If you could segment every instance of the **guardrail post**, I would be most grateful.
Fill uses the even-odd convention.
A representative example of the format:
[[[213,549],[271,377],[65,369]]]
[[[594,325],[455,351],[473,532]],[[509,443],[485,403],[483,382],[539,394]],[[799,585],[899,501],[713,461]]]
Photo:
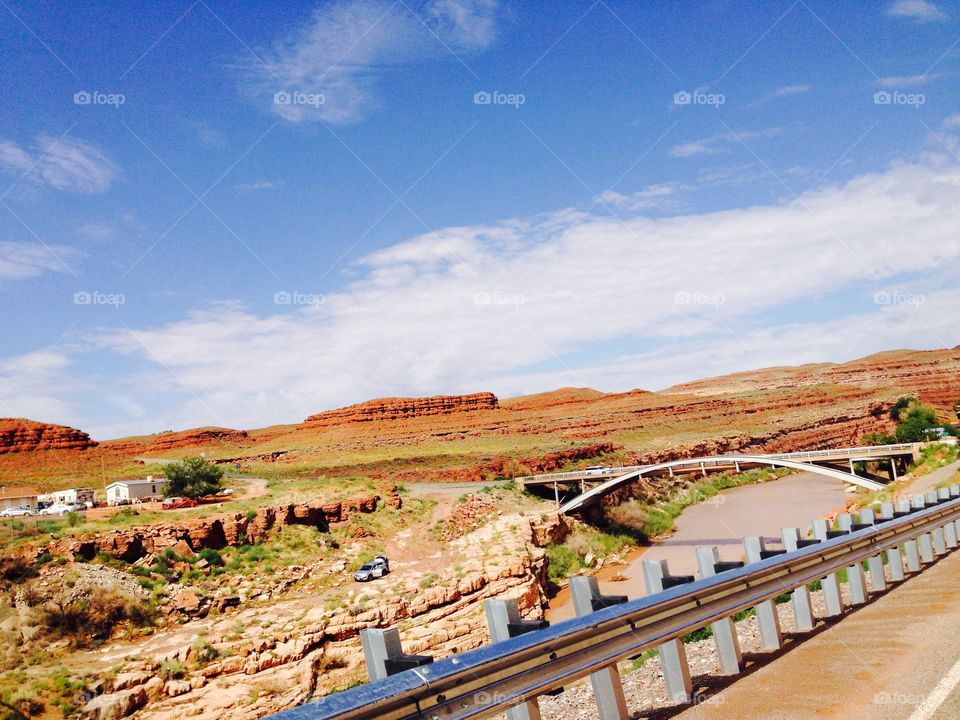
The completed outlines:
[[[953,485],[949,487],[950,497],[955,498],[960,497],[960,485]],[[953,522],[955,527],[955,531],[957,535],[958,539],[958,544],[960,544],[960,520]]]
[[[958,546],[958,540],[955,522],[949,521],[943,527],[943,532],[946,548],[953,549]],[[942,503],[951,499],[951,492],[950,488],[940,488],[938,491],[938,498]]]
[[[425,655],[407,655],[403,653],[398,628],[392,627],[384,629],[375,628],[360,630],[361,641],[370,681],[376,681],[405,670],[433,663],[433,658]]]
[[[805,583],[792,591],[791,602],[795,620],[795,626],[798,631],[811,631],[814,626],[810,594]],[[781,532],[782,542],[788,553],[798,550],[802,545],[798,528],[782,528]]]
[[[692,682],[682,640],[678,638],[657,646],[669,697],[676,703],[688,703],[692,698]],[[645,583],[648,594],[655,594],[676,584],[669,572],[667,560],[643,560],[643,568]]]
[[[844,609],[844,605],[841,593],[839,580],[836,573],[831,573],[821,579],[821,584],[827,617],[842,615]],[[829,525],[825,519],[818,519],[813,522],[813,533],[815,538],[823,542],[829,539]]]
[[[735,624],[732,618],[726,617],[711,624],[712,631],[722,672],[727,675],[738,674],[742,669],[743,665],[742,654],[736,631]],[[701,579],[714,576],[717,572],[717,565],[720,561],[718,547],[700,547],[695,550]]]
[[[783,639],[779,621],[779,616],[773,599],[760,602],[755,608],[761,639],[761,646],[766,649],[776,650],[781,648]],[[743,542],[746,564],[754,564],[764,559],[765,549],[763,539],[759,537],[744,537]]]
[[[907,570],[912,573],[916,573],[920,571],[921,565],[918,539],[907,540],[903,545],[907,566]],[[899,514],[908,514],[912,512],[913,506],[911,500],[904,498],[898,501]]]
[[[861,564],[859,562],[847,568],[847,580],[848,588],[852,605],[860,605],[865,603],[867,599],[866,582]],[[852,515],[844,513],[838,517],[838,524],[841,530],[849,533],[854,531]]]
[[[615,664],[593,673],[590,677],[598,713],[599,720],[627,720],[629,717],[619,672]],[[627,601],[625,596],[604,596],[600,593],[597,579],[593,577],[573,577],[568,580],[575,611],[577,616],[588,615],[603,607]]]
[[[903,581],[904,577],[903,557],[900,546],[895,546],[887,550],[888,567],[892,580],[896,582]],[[879,517],[885,520],[892,520],[895,516],[894,504],[890,502],[881,503]]]
[[[881,592],[886,590],[886,582],[884,569],[883,556],[881,554],[871,557],[867,560],[870,579],[870,587],[873,592]],[[860,511],[859,517],[861,524],[870,525],[876,525],[876,518],[874,510],[867,508]]]
[[[483,605],[492,642],[496,643],[550,625],[545,621],[523,621],[520,615],[516,599],[489,599],[484,601]],[[506,717],[510,720],[542,720],[537,698],[533,698],[520,705],[506,710]]]
[[[933,548],[936,555],[941,556],[946,553],[945,532],[942,526],[933,529],[931,533]],[[938,490],[932,490],[925,493],[925,502],[927,506],[932,506],[941,503],[941,497]]]
[[[929,564],[934,562],[933,540],[930,532],[917,537],[920,559],[923,564]],[[926,507],[926,498],[922,495],[915,495],[912,500],[912,507],[915,509],[922,509]]]

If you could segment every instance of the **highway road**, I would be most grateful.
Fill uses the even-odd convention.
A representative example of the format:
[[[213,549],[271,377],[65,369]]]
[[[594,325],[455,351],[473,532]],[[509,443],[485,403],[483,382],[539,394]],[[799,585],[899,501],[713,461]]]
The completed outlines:
[[[816,635],[798,644],[773,663],[766,665],[729,686],[709,702],[702,703],[675,716],[684,720],[797,720],[816,717],[837,720],[953,720],[960,718],[960,595],[960,553],[952,553],[938,563]]]

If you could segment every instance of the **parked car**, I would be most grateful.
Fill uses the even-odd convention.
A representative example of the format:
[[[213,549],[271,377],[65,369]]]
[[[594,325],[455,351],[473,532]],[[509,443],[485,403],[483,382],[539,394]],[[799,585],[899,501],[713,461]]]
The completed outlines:
[[[365,564],[354,573],[354,579],[359,582],[363,582],[370,581],[376,578],[380,578],[388,574],[390,571],[388,558],[384,556],[377,556],[374,560]]]
[[[39,515],[63,515],[72,512],[84,513],[88,509],[85,503],[76,502],[74,503],[55,503],[40,510]]]
[[[162,503],[162,508],[166,510],[196,507],[198,503],[195,499],[180,497],[171,497],[166,499]]]
[[[0,512],[0,517],[24,517],[31,516],[35,513],[29,508],[25,507],[11,507]]]

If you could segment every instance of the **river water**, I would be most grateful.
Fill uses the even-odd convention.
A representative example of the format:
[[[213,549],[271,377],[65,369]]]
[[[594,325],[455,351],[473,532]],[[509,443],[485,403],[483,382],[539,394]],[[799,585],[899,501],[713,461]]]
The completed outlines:
[[[785,527],[800,527],[804,533],[812,521],[846,507],[846,496],[843,482],[811,473],[797,473],[769,482],[725,490],[710,500],[687,508],[675,522],[676,532],[666,540],[648,547],[636,549],[628,555],[626,565],[606,566],[597,574],[603,594],[627,595],[632,598],[645,595],[642,570],[642,559],[667,559],[671,574],[697,574],[696,569],[695,549],[699,546],[717,546],[722,560],[742,560],[742,537],[747,536],[760,536],[768,539],[768,544],[780,545],[780,528]],[[569,593],[565,587],[551,601],[544,617],[551,622],[566,620],[574,615]],[[618,575],[626,579],[611,580]]]

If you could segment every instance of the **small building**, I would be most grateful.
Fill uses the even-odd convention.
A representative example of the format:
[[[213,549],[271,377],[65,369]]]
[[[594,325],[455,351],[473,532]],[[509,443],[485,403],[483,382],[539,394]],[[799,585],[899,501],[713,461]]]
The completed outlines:
[[[38,496],[38,502],[44,506],[48,506],[56,504],[60,505],[78,503],[86,504],[88,507],[92,507],[94,502],[94,490],[90,488],[73,488],[56,491]]]
[[[112,483],[106,487],[107,502],[110,506],[141,500],[158,497],[162,494],[168,479],[161,477],[148,476],[144,479],[123,480]]]
[[[28,488],[9,488],[4,486],[0,488],[0,511],[10,508],[15,508],[24,507],[34,511],[38,510],[38,494],[35,490]]]

